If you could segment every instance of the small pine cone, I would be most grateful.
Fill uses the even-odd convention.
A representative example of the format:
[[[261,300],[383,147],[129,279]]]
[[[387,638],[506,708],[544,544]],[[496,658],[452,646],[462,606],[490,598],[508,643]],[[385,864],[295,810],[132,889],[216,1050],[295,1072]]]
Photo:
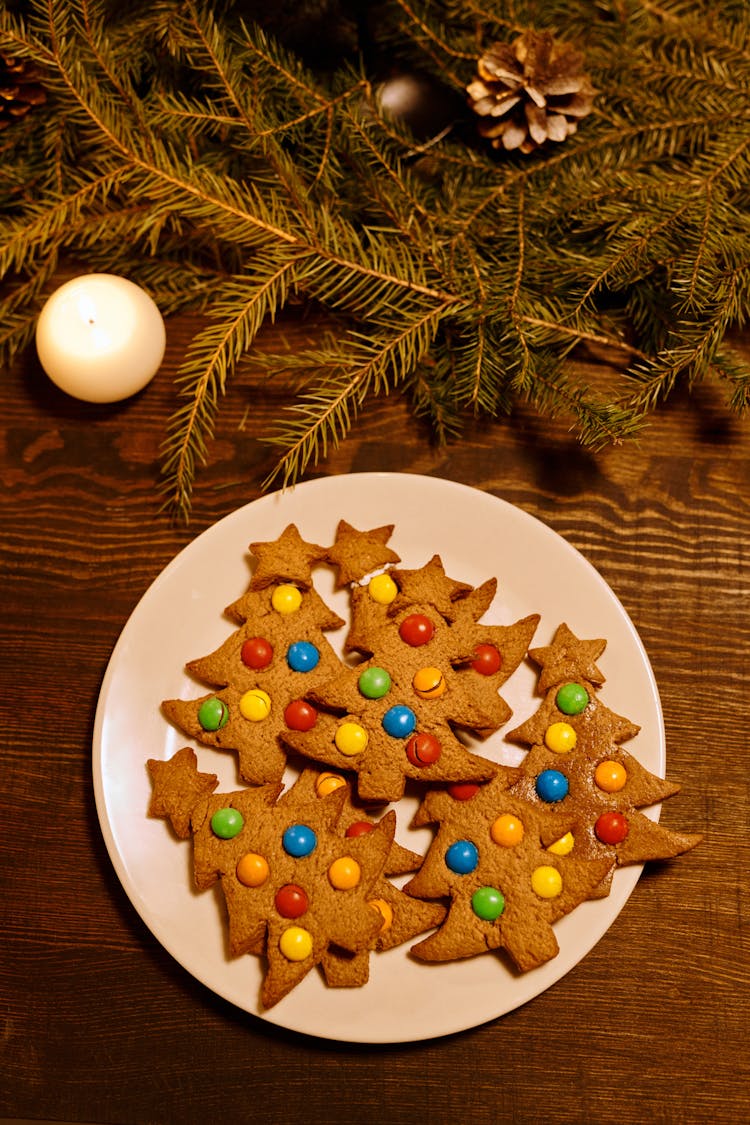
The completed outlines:
[[[46,102],[46,91],[39,81],[39,74],[37,69],[31,62],[0,53],[0,132],[27,114],[33,108]]]
[[[556,41],[549,33],[526,32],[511,44],[495,44],[478,60],[478,76],[467,88],[471,107],[480,117],[478,128],[481,135],[489,139],[493,147],[530,153],[547,141],[560,142],[576,131],[579,120],[590,112],[596,94],[588,76],[581,69],[583,55],[568,44]]]

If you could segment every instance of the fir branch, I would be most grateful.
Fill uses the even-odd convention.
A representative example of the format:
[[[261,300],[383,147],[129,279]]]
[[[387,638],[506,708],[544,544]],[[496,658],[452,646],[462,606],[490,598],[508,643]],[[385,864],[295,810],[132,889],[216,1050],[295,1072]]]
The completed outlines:
[[[282,455],[273,478],[291,482],[345,436],[372,398],[397,388],[409,391],[416,414],[430,419],[439,440],[459,430],[463,412],[499,415],[522,399],[544,414],[565,413],[583,442],[621,441],[680,383],[715,378],[728,386],[731,409],[746,408],[750,375],[723,341],[750,314],[750,176],[748,12],[739,1],[663,0],[659,4],[574,0],[385,0],[371,29],[366,58],[411,61],[460,97],[488,43],[532,26],[562,32],[584,45],[598,100],[576,137],[527,157],[497,153],[472,134],[471,111],[456,114],[423,143],[404,122],[380,112],[374,73],[352,59],[319,70],[254,23],[241,24],[236,6],[171,0],[131,0],[125,14],[110,0],[32,0],[33,17],[22,21],[0,11],[0,45],[45,68],[49,99],[38,128],[22,124],[12,148],[0,139],[3,224],[0,246],[2,345],[7,355],[28,342],[43,292],[65,254],[140,279],[168,310],[194,305],[208,314],[177,376],[181,400],[164,441],[164,488],[169,504],[187,514],[196,468],[206,455],[224,393],[262,326],[295,297],[329,318],[336,334],[288,361],[301,380],[273,442]],[[624,370],[608,401],[591,394],[566,362],[574,347],[590,343],[618,348]]]
[[[205,458],[207,440],[212,434],[220,396],[225,392],[227,379],[240,357],[249,349],[266,318],[273,319],[285,302],[298,263],[294,260],[278,263],[269,262],[264,276],[258,277],[260,271],[256,262],[254,279],[250,286],[243,278],[225,284],[222,302],[210,310],[219,323],[210,325],[196,336],[177,375],[177,384],[187,403],[176,412],[164,444],[163,474],[168,478],[163,489],[166,494],[166,505],[177,514],[186,515],[190,508],[190,499],[197,461]]]
[[[406,324],[382,345],[363,337],[346,336],[342,342],[341,364],[344,369],[339,376],[328,376],[325,382],[301,394],[296,403],[286,408],[278,432],[268,440],[283,449],[282,457],[263,485],[267,487],[280,478],[283,487],[300,478],[311,464],[315,465],[346,437],[368,394],[383,394],[409,376],[429,349],[441,319],[441,310],[431,310],[412,322]]]

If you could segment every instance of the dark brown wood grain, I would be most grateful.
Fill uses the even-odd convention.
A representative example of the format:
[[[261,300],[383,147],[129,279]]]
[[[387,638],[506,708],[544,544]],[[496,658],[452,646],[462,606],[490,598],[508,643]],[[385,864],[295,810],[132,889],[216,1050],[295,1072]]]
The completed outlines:
[[[218,999],[177,965],[143,925],[117,880],[99,832],[91,779],[91,729],[101,680],[116,639],[139,598],[167,562],[200,531],[257,495],[272,457],[260,441],[289,391],[241,374],[230,387],[196,491],[191,524],[175,527],[158,511],[159,448],[176,397],[172,377],[190,336],[191,320],[170,321],[167,358],[155,381],[132,402],[104,407],[74,403],[50,385],[31,352],[4,378],[0,426],[2,744],[0,1117],[130,1125],[182,1122],[406,1122],[733,1123],[748,1118],[749,925],[747,704],[750,636],[750,435],[747,424],[726,413],[718,387],[676,394],[637,441],[595,455],[580,448],[565,429],[522,410],[503,422],[469,421],[460,441],[437,449],[400,397],[384,398],[362,415],[350,440],[315,470],[320,475],[379,469],[437,475],[492,492],[538,517],[582,551],[619,596],[645,643],[659,684],[667,732],[669,773],[683,788],[664,808],[663,824],[706,834],[702,846],[676,863],[649,865],[617,922],[582,963],[546,993],[492,1024],[442,1040],[400,1047],[364,1048],[313,1041],[266,1025]],[[290,347],[310,325],[285,324]],[[607,371],[590,359],[592,379]]]

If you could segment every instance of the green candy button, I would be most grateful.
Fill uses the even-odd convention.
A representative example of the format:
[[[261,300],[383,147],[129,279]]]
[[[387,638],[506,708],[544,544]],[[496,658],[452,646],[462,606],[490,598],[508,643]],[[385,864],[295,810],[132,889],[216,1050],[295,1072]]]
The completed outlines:
[[[488,921],[494,921],[504,912],[505,900],[503,894],[496,888],[489,886],[484,886],[479,888],[473,893],[471,901],[473,911],[480,919]]]
[[[362,695],[369,699],[380,699],[388,693],[391,687],[391,678],[387,670],[376,666],[371,666],[362,672],[358,680],[358,686]]]
[[[224,807],[217,810],[213,815],[211,819],[211,828],[214,834],[222,839],[231,839],[240,833],[244,825],[244,819],[241,813],[236,809],[229,807]]]
[[[212,697],[203,702],[200,707],[198,713],[198,720],[203,729],[210,732],[216,731],[225,726],[229,718],[229,710],[227,706],[223,701],[216,697]]]
[[[582,712],[589,702],[589,694],[581,684],[571,682],[561,686],[556,695],[556,705],[563,714],[570,715],[576,715]]]

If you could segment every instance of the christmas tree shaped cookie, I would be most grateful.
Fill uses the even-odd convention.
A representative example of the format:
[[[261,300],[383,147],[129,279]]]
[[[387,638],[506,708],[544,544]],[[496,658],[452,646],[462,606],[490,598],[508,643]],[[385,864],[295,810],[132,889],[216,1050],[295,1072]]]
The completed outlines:
[[[557,630],[550,645],[530,650],[529,656],[540,666],[539,689],[545,695],[539,709],[526,721],[506,736],[531,748],[520,767],[521,776],[512,791],[539,809],[562,814],[571,821],[571,831],[555,845],[557,850],[583,858],[609,857],[616,866],[674,857],[697,845],[701,836],[674,832],[649,819],[639,810],[674,795],[680,787],[649,772],[620,744],[638,734],[639,727],[606,707],[596,695],[605,680],[596,663],[605,647],[605,640],[579,640],[564,623]],[[597,890],[597,894],[607,894],[612,872]]]
[[[445,911],[437,904],[416,903],[388,882],[384,875],[389,866],[402,866],[407,849],[394,848],[395,813],[391,810],[364,830],[349,818],[341,819],[349,798],[346,783],[332,785],[314,771],[305,771],[285,794],[280,784],[252,787],[232,793],[215,793],[216,776],[198,772],[195,751],[184,747],[168,761],[148,760],[153,786],[150,814],[169,819],[178,835],[192,834],[194,883],[202,891],[219,882],[228,911],[230,955],[255,954],[266,958],[267,968],[261,991],[261,1003],[266,1009],[276,1003],[316,965],[321,965],[329,984],[353,986],[367,982],[369,952],[405,941],[439,923]]]
[[[312,567],[326,563],[328,549],[303,541],[293,524],[275,542],[251,544],[257,563],[247,592],[225,611],[239,626],[216,651],[187,663],[187,670],[199,681],[216,689],[193,700],[171,699],[163,702],[162,711],[182,732],[205,746],[237,752],[240,777],[251,785],[280,781],[287,757],[279,735],[290,720],[303,723],[311,711],[302,701],[315,685],[327,681],[342,667],[325,633],[342,627],[344,621],[329,609],[312,586]]]
[[[539,618],[535,614],[509,627],[480,625],[479,621],[495,592],[494,580],[477,590],[448,578],[437,555],[421,570],[388,569],[353,591],[351,627],[344,647],[366,658],[355,666],[342,669],[334,679],[312,689],[307,698],[319,709],[315,723],[307,731],[291,731],[282,736],[290,747],[323,764],[357,773],[359,797],[369,800],[398,801],[403,795],[407,778],[424,783],[486,779],[494,775],[495,764],[469,751],[455,732],[460,728],[484,738],[511,715],[497,690],[522,660]]]
[[[383,874],[373,887],[371,903],[382,916],[382,924],[372,947],[378,952],[391,949],[440,924],[445,916],[445,907],[435,902],[422,902],[407,895],[386,877],[417,871],[424,857],[394,840],[384,864]],[[324,797],[337,790],[343,790],[345,795],[336,829],[343,838],[356,838],[372,831],[382,818],[383,813],[357,799],[343,774],[309,767],[302,771],[288,797],[303,802],[318,797]],[[362,986],[369,979],[370,948],[355,954],[332,944],[321,959],[321,967],[328,984],[332,986]]]
[[[500,766],[494,779],[483,785],[460,785],[430,792],[419,807],[417,824],[434,823],[439,827],[421,868],[405,889],[408,893],[424,898],[450,897],[449,913],[439,929],[411,949],[416,958],[428,961],[444,961],[474,956],[492,950],[506,950],[519,970],[530,970],[555,956],[559,950],[552,924],[588,898],[613,864],[612,857],[582,858],[557,854],[548,847],[567,830],[568,820],[529,803],[511,790],[517,771]]]

